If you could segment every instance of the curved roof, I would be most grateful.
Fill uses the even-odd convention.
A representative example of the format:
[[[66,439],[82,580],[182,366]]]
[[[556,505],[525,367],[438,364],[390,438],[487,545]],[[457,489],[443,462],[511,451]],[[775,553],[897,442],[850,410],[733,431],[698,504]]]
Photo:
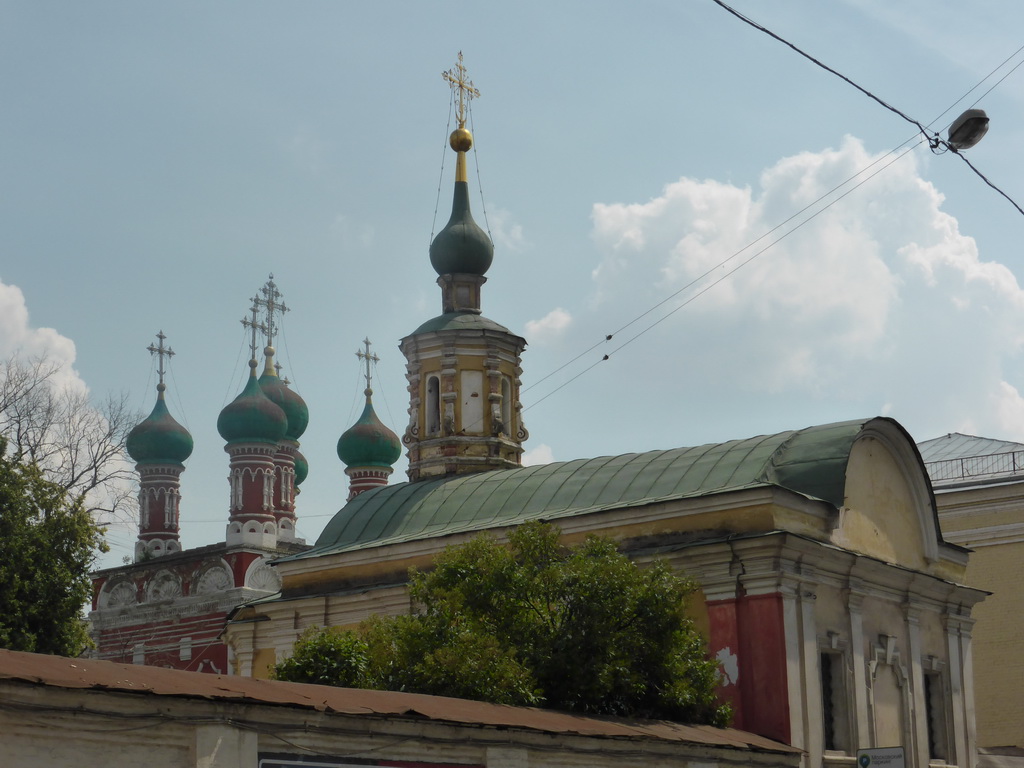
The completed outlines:
[[[341,510],[325,528],[311,551],[296,555],[295,559],[392,543],[517,524],[532,519],[556,519],[610,509],[630,507],[758,487],[776,486],[840,507],[844,498],[846,468],[852,445],[869,419],[837,423],[717,444],[578,460],[386,486],[358,495]]]
[[[217,428],[223,439],[229,443],[248,442],[257,442],[278,443],[284,436],[288,427],[287,417],[284,411],[263,393],[253,372],[248,378],[245,388],[233,401],[223,408],[218,417]]]
[[[337,444],[337,456],[349,467],[391,467],[400,457],[402,444],[397,435],[380,421],[376,414],[368,395],[362,414],[356,423],[342,434]]]
[[[475,222],[470,211],[468,183],[464,181],[455,181],[452,212],[449,221],[434,239],[429,248],[430,262],[439,275],[458,273],[472,274],[482,276],[488,271],[493,259],[493,245],[489,237]]]
[[[269,367],[258,380],[260,387],[264,394],[284,412],[287,418],[287,429],[284,436],[288,439],[296,441],[304,434],[309,422],[309,409],[302,397],[288,387],[286,383]]]
[[[126,449],[131,457],[138,463],[182,463],[191,455],[194,446],[191,434],[170,415],[161,391],[151,414],[147,418],[132,429],[126,440]]]
[[[459,311],[446,313],[426,321],[414,331],[412,335],[430,332],[474,330],[483,331],[495,331],[503,333],[509,333],[508,329],[496,322],[474,312]]]

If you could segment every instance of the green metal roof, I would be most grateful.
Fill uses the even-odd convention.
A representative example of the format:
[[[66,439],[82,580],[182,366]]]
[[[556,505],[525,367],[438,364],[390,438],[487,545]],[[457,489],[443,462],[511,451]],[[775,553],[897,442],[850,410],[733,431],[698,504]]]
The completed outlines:
[[[331,520],[311,550],[287,559],[296,559],[458,533],[518,524],[531,519],[553,519],[757,487],[776,486],[838,506],[843,505],[846,468],[852,444],[868,420],[855,420],[704,446],[570,461],[387,486],[358,495]]]
[[[474,221],[470,209],[468,183],[463,181],[456,181],[454,186],[453,205],[450,219],[444,228],[439,232],[430,245],[429,252],[431,264],[439,275],[458,273],[471,274],[483,276],[492,264],[494,247],[489,237]]]
[[[126,441],[126,449],[135,462],[143,464],[182,463],[191,455],[194,446],[192,435],[172,417],[167,408],[162,391],[149,417],[134,427],[129,434]]]
[[[229,443],[252,441],[256,442],[277,443],[284,437],[288,426],[287,416],[283,410],[263,393],[254,374],[250,374],[244,389],[233,401],[223,408],[218,417],[217,428],[223,439]]]
[[[451,312],[440,315],[425,322],[414,331],[412,335],[430,332],[436,332],[452,330],[458,331],[471,330],[483,331],[487,330],[505,333],[510,333],[507,328],[475,312]]]
[[[391,467],[401,456],[401,442],[397,435],[380,421],[368,396],[363,412],[357,422],[342,434],[337,444],[337,456],[349,467]]]

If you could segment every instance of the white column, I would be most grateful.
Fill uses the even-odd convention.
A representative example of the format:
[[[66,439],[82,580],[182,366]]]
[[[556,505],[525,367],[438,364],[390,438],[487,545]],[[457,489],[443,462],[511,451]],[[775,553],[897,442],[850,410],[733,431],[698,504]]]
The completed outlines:
[[[921,608],[909,602],[903,605],[908,639],[910,696],[912,704],[910,729],[912,737],[912,743],[908,745],[910,753],[910,763],[921,768],[927,768],[930,759],[928,733],[928,712],[922,663],[922,655],[920,621]]]
[[[851,580],[846,595],[849,618],[850,638],[849,642],[852,677],[850,692],[853,702],[853,732],[851,736],[851,749],[869,748],[873,746],[872,741],[869,714],[869,695],[867,685],[867,667],[865,657],[866,641],[863,628],[863,606],[865,595],[863,585],[859,582]]]

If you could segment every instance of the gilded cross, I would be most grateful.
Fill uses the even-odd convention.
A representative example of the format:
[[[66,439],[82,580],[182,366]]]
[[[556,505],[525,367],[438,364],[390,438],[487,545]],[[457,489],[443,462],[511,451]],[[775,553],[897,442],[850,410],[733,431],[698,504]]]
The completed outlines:
[[[463,64],[463,55],[460,50],[456,65],[452,69],[442,73],[442,77],[448,82],[453,91],[458,90],[457,118],[459,128],[465,128],[466,120],[466,111],[470,101],[474,98],[480,97],[480,92],[466,76],[466,69]]]
[[[366,371],[364,375],[366,382],[366,389],[365,394],[368,396],[372,394],[371,383],[371,362],[375,363],[379,362],[379,357],[374,353],[370,352],[371,341],[366,337],[363,342],[365,348],[365,352],[361,350],[355,353],[360,360],[365,362]]]
[[[259,296],[251,298],[252,304],[250,309],[251,319],[244,318],[240,321],[244,327],[251,330],[251,337],[250,346],[251,360],[255,361],[257,358],[258,347],[257,340],[257,332],[267,333],[266,325],[259,321]]]
[[[265,319],[263,331],[269,346],[273,346],[275,337],[278,329],[275,320],[275,313],[282,315],[290,309],[279,300],[282,295],[275,285],[272,272],[268,280],[260,290],[264,298],[255,297],[253,300],[255,305],[265,310]]]
[[[164,358],[170,358],[176,353],[168,346],[164,347],[164,341],[166,338],[161,329],[157,334],[158,344],[155,345],[151,343],[147,348],[150,353],[158,355],[158,373],[159,381],[158,390],[162,392],[165,387],[164,382],[165,371],[164,364]]]

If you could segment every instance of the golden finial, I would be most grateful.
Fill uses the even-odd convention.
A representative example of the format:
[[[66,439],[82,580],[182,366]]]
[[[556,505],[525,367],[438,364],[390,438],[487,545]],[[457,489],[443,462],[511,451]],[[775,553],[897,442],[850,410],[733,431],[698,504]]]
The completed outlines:
[[[460,50],[456,65],[452,69],[442,73],[443,78],[453,90],[458,92],[457,111],[456,115],[458,124],[457,128],[450,136],[449,142],[452,149],[458,153],[458,157],[456,165],[456,181],[466,181],[465,154],[472,146],[472,133],[465,127],[468,107],[470,100],[480,97],[480,92],[466,76],[466,69],[463,64],[463,55]]]

